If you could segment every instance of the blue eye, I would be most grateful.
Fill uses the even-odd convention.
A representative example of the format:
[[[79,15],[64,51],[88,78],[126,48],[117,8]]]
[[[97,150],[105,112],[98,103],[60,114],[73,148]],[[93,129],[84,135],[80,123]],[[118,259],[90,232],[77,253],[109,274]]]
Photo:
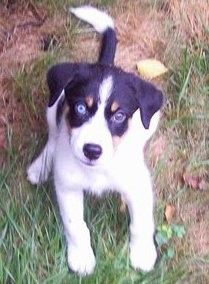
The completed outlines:
[[[76,104],[74,108],[75,108],[76,113],[80,115],[85,115],[87,113],[87,109],[85,104],[84,103],[80,103],[80,102]]]
[[[115,113],[112,117],[112,121],[118,123],[123,123],[125,120],[127,116],[126,115],[126,114],[121,111],[119,111]]]

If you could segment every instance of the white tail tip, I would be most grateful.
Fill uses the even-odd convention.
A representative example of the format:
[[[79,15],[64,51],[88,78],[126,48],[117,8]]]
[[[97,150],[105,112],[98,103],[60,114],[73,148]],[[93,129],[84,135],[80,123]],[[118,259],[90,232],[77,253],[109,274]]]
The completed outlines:
[[[77,17],[87,22],[93,26],[97,32],[102,33],[103,33],[109,28],[115,29],[114,28],[114,24],[112,18],[107,14],[106,13],[95,8],[90,6],[80,6],[82,7],[74,8],[70,8],[70,12],[74,14]]]

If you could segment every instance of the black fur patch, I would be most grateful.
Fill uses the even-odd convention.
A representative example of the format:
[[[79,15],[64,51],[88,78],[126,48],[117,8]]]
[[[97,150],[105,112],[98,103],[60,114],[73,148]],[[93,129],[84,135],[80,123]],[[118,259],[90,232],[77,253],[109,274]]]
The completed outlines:
[[[111,95],[109,98],[105,111],[105,116],[107,120],[108,126],[112,135],[121,137],[126,131],[128,127],[128,121],[130,117],[131,117],[138,107],[135,99],[133,90],[129,84],[128,77],[126,74],[120,73],[113,77],[114,86],[113,84],[113,90]],[[123,122],[118,122],[113,119],[114,115],[119,112],[124,114],[126,117]],[[111,111],[111,106],[114,101],[118,104],[118,109],[114,112]]]
[[[136,96],[141,112],[141,119],[145,129],[149,129],[150,121],[153,115],[160,109],[163,104],[164,99],[163,96],[162,92],[159,90],[152,84],[143,80],[137,80],[136,84],[137,86],[137,96]]]
[[[117,40],[115,31],[111,28],[108,28],[103,34],[102,42],[99,59],[99,63],[104,64],[113,64],[114,62],[115,52],[116,50]]]
[[[122,136],[128,128],[128,121],[136,110],[140,107],[141,119],[142,123],[147,130],[149,127],[150,121],[155,112],[159,110],[163,103],[163,94],[154,85],[141,79],[133,74],[125,72],[118,68],[99,64],[80,64],[62,63],[51,68],[48,73],[48,83],[51,94],[49,102],[49,106],[51,106],[55,103],[63,89],[65,90],[65,100],[70,109],[69,115],[68,119],[72,127],[78,127],[91,118],[97,111],[99,104],[99,88],[103,80],[109,76],[111,76],[113,80],[113,85],[112,92],[107,102],[104,114],[110,131],[113,136]],[[80,102],[86,105],[85,98],[89,96],[93,97],[93,105],[89,108],[86,104],[87,112],[83,115],[79,115],[75,111],[75,105]],[[112,118],[114,114],[111,110],[111,106],[114,102],[118,103],[119,108],[116,110],[125,114],[126,118],[120,124]]]
[[[66,101],[70,109],[69,115],[68,117],[71,127],[78,127],[90,119],[96,112],[98,108],[99,98],[98,96],[99,92],[99,87],[102,80],[101,72],[96,72],[95,69],[99,69],[99,67],[94,68],[92,64],[84,68],[74,75],[74,79],[70,82],[69,82],[65,88]],[[86,109],[86,114],[79,114],[76,110],[76,106],[81,103]],[[87,103],[87,98],[90,97],[93,99],[93,103],[90,107]],[[97,75],[100,74],[100,76]]]

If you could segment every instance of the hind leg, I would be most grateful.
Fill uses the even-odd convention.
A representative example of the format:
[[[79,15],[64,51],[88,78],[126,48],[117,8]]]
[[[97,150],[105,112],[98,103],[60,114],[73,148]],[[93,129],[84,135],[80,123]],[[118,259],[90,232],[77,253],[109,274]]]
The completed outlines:
[[[49,133],[48,138],[48,140],[44,148],[41,153],[32,163],[27,169],[27,178],[31,183],[32,184],[40,184],[46,181],[48,181],[47,180],[52,169],[53,160],[53,156],[55,151],[56,144],[56,140],[58,133],[58,128],[56,120],[57,108],[60,100],[63,96],[63,93],[61,93],[59,99],[51,106],[47,108],[47,120]]]
[[[28,168],[27,171],[27,178],[31,183],[32,184],[40,184],[46,181],[47,181],[50,171],[51,173],[52,166],[53,154],[55,147],[55,143],[49,139],[47,143],[41,153],[32,163]]]

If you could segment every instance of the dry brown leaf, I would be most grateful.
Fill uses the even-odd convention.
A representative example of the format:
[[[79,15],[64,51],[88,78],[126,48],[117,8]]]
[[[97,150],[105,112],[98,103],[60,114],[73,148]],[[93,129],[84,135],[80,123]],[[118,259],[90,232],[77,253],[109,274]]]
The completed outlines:
[[[195,176],[184,174],[183,177],[185,184],[190,187],[194,189],[198,188],[199,180],[200,179],[196,176]]]
[[[183,179],[186,185],[192,188],[193,189],[200,190],[204,190],[208,188],[208,182],[202,177],[195,175],[185,173],[184,175],[183,173]]]
[[[199,184],[199,189],[201,190],[205,190],[209,187],[208,182],[204,179],[202,179]]]
[[[165,217],[167,222],[170,223],[171,223],[172,220],[175,212],[175,207],[169,204],[167,204],[165,210]]]

